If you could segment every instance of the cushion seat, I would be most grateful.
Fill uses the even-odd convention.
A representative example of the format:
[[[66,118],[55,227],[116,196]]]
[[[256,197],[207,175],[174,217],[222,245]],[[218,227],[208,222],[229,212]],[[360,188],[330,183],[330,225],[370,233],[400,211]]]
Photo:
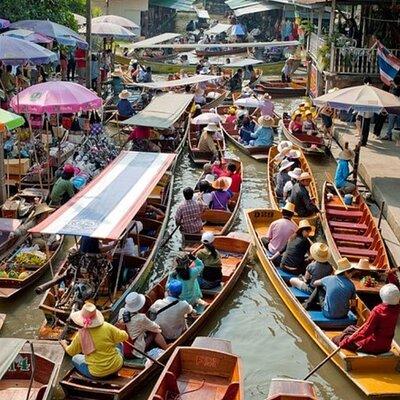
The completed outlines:
[[[289,283],[290,279],[297,276],[297,275],[292,274],[281,269],[282,268],[277,268],[277,271],[278,273],[286,283]]]
[[[357,318],[353,312],[349,311],[348,316],[345,318],[334,319],[328,318],[324,315],[322,311],[307,311],[313,321],[321,328],[325,329],[342,330],[350,325],[355,325],[357,322]]]
[[[310,295],[310,294],[299,289],[295,287],[291,287],[289,288],[292,294],[301,302],[307,299]]]

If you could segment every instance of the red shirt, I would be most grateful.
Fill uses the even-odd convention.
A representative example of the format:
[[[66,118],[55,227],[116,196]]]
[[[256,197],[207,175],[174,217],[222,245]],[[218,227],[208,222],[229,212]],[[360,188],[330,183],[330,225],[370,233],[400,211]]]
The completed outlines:
[[[220,177],[229,176],[229,175],[225,168],[226,164],[224,162],[222,165],[214,164],[212,167],[212,174],[219,178]]]
[[[236,172],[231,175],[230,176],[232,180],[231,187],[230,185],[230,190],[234,193],[236,193],[240,191],[241,181],[242,183],[241,175],[238,173]]]
[[[344,339],[340,342],[340,346],[346,347],[349,344],[354,344],[358,347],[359,351],[374,354],[388,352],[391,348],[392,341],[394,336],[397,322],[400,312],[400,305],[388,305],[383,303],[374,307],[365,323],[353,334]]]
[[[138,126],[131,131],[131,132],[129,136],[129,140],[148,139],[150,138],[150,130],[148,127]]]
[[[82,49],[78,48],[75,51],[76,68],[82,68],[86,67],[86,51]]]

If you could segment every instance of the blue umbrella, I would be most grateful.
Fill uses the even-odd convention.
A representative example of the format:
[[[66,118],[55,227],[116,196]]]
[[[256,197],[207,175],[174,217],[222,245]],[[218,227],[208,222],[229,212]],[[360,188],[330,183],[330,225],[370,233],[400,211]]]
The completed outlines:
[[[21,21],[15,22],[10,25],[10,28],[15,29],[25,29],[33,31],[54,39],[61,44],[68,46],[75,46],[86,49],[88,46],[87,42],[80,37],[78,33],[69,28],[51,21],[49,20],[23,20]]]
[[[19,65],[28,62],[35,64],[45,64],[56,61],[58,58],[56,54],[37,44],[20,39],[7,36],[0,36],[0,59],[4,64]]]
[[[235,24],[231,29],[231,35],[234,36],[244,36],[245,34],[245,32],[243,28],[240,24]]]
[[[10,21],[5,19],[0,18],[0,29],[5,29],[9,27],[10,25]]]

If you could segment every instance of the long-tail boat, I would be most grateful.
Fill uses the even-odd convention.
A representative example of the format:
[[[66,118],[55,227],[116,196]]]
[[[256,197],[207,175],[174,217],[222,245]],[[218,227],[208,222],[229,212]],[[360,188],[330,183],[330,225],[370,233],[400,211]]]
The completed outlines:
[[[273,98],[300,97],[305,96],[306,92],[306,86],[304,82],[300,82],[294,81],[287,83],[275,80],[276,81],[264,81],[257,84],[254,89],[258,93],[267,93]]]
[[[203,299],[207,304],[203,312],[194,317],[188,316],[187,321],[189,326],[187,330],[171,344],[166,351],[155,360],[165,364],[171,356],[176,347],[188,343],[221,305],[223,301],[232,290],[243,271],[250,246],[249,242],[228,237],[216,237],[213,243],[222,256],[222,263],[223,283],[220,289],[215,290],[203,291]],[[86,378],[74,370],[69,371],[60,383],[67,397],[83,399],[108,399],[117,400],[130,398],[139,385],[143,384],[158,368],[157,363],[146,363],[130,362],[126,360],[122,369],[113,377],[100,380],[95,380]],[[156,300],[164,298],[167,276],[146,293],[146,303],[143,309],[145,313]]]
[[[314,387],[312,383],[307,381],[279,378],[272,378],[268,396],[266,400],[318,400]]]
[[[327,355],[338,349],[331,339],[339,334],[349,325],[362,325],[368,317],[370,312],[361,299],[357,297],[355,306],[345,319],[330,319],[325,317],[321,311],[317,310],[308,311],[304,309],[301,302],[307,299],[308,294],[289,286],[288,281],[293,276],[275,267],[270,261],[266,255],[264,247],[260,239],[266,232],[270,224],[281,216],[279,211],[270,209],[245,210],[246,221],[256,248],[257,255],[268,277],[278,294],[308,335],[320,348]],[[400,393],[400,372],[398,368],[400,360],[400,347],[394,341],[390,352],[379,355],[364,354],[342,349],[332,356],[332,360],[342,373],[366,395],[375,397],[396,396]]]

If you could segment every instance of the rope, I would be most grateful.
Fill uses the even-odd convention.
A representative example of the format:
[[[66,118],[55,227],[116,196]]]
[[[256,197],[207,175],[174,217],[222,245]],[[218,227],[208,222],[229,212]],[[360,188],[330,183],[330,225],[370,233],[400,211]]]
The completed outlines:
[[[203,387],[205,383],[205,379],[203,379],[202,383],[198,388],[187,391],[177,394],[175,394],[168,398],[168,400],[178,400],[182,399],[182,395],[183,397],[184,395],[198,391],[203,388]]]
[[[35,368],[35,357],[33,343],[29,341],[31,353],[31,375],[29,383],[29,385],[27,393],[26,400],[29,400],[30,396],[30,394],[34,380]]]

